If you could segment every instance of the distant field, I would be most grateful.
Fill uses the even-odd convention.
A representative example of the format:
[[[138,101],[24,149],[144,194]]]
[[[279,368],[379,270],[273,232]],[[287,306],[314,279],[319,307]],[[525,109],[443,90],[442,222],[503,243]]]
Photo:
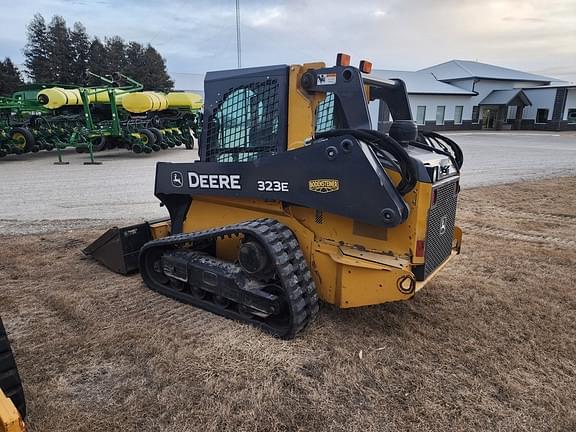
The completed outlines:
[[[0,236],[0,312],[13,343],[27,395],[30,431],[304,431],[445,431],[449,430],[576,431],[576,177],[465,190],[461,195],[459,221],[465,233],[462,253],[413,301],[344,311],[323,304],[318,321],[295,342],[278,341],[254,329],[172,301],[146,289],[138,276],[126,278],[110,273],[78,252],[102,231],[95,228],[40,234]]]

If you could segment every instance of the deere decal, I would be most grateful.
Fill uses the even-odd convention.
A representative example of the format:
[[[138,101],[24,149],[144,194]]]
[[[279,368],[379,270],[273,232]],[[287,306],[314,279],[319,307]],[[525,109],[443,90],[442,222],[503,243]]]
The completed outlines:
[[[309,180],[308,185],[309,183],[309,190],[314,192],[323,193],[327,193],[334,192],[339,190],[339,180],[335,179],[317,179],[313,180]]]

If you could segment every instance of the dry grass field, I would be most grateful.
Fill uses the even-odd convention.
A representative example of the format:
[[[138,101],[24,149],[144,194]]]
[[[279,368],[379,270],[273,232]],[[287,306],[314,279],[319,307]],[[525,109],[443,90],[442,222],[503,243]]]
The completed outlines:
[[[576,177],[551,180],[465,190],[461,195],[459,221],[465,232],[463,251],[414,301],[343,311],[323,304],[318,321],[301,337],[294,342],[279,341],[251,328],[172,301],[146,289],[137,275],[129,278],[115,275],[80,255],[80,249],[102,232],[98,229],[67,230],[61,233],[0,236],[0,311],[13,342],[28,399],[30,432],[67,431],[395,431],[576,431]]]

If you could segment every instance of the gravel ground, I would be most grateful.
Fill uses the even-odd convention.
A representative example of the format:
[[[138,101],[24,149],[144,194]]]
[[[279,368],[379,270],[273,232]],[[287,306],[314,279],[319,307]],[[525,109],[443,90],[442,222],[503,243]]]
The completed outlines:
[[[576,431],[576,326],[575,322],[576,212],[576,177],[463,190],[460,201],[459,223],[464,229],[463,252],[412,301],[348,310],[322,305],[318,320],[295,342],[278,341],[252,328],[170,300],[145,288],[139,276],[127,277],[112,274],[94,262],[83,258],[79,250],[99,234],[104,225],[46,234],[0,235],[1,314],[13,343],[28,400],[30,432],[166,431],[170,432],[213,431]]]
[[[573,175],[576,173],[576,132],[550,133],[520,131],[518,132],[485,132],[447,133],[448,136],[462,146],[465,159],[462,180],[463,187],[470,187],[515,182],[523,180]]]
[[[83,166],[87,156],[77,154],[73,151],[66,152],[65,159],[70,161],[70,165],[56,166],[52,164],[56,157],[55,153],[44,153],[7,157],[0,160],[0,227],[4,230],[28,231],[32,228],[44,231],[50,228],[52,221],[64,221],[77,227],[92,227],[90,219],[101,219],[114,220],[127,219],[136,222],[166,215],[165,209],[159,207],[159,201],[153,196],[155,169],[155,162],[160,161],[186,162],[197,159],[197,152],[183,149],[171,149],[148,155],[136,155],[125,150],[117,150],[96,154],[103,164],[98,166]],[[575,175],[576,171],[576,133],[553,134],[549,133],[476,133],[450,133],[463,148],[465,159],[462,183],[464,187],[495,184],[545,177]],[[46,220],[44,225],[38,222],[33,226],[25,226],[21,222]]]

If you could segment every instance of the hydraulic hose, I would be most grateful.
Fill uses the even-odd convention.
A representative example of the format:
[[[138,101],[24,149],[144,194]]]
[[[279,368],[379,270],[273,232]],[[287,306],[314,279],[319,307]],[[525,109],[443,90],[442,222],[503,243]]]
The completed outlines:
[[[424,148],[431,148],[438,153],[446,155],[452,158],[459,170],[462,168],[464,160],[463,153],[459,145],[447,137],[431,131],[421,131],[418,137],[418,141],[409,144],[419,147],[422,145],[427,146]],[[434,146],[434,143],[441,148],[441,150]],[[451,152],[447,151],[446,146],[450,148]],[[421,145],[414,145],[418,143]]]
[[[391,137],[387,135],[377,131],[365,129],[335,129],[315,134],[314,139],[329,138],[345,135],[350,135],[368,144],[376,151],[378,155],[385,158],[400,169],[401,180],[396,187],[397,191],[403,196],[414,189],[418,177],[417,172],[417,168],[413,160],[406,151],[404,147]]]

